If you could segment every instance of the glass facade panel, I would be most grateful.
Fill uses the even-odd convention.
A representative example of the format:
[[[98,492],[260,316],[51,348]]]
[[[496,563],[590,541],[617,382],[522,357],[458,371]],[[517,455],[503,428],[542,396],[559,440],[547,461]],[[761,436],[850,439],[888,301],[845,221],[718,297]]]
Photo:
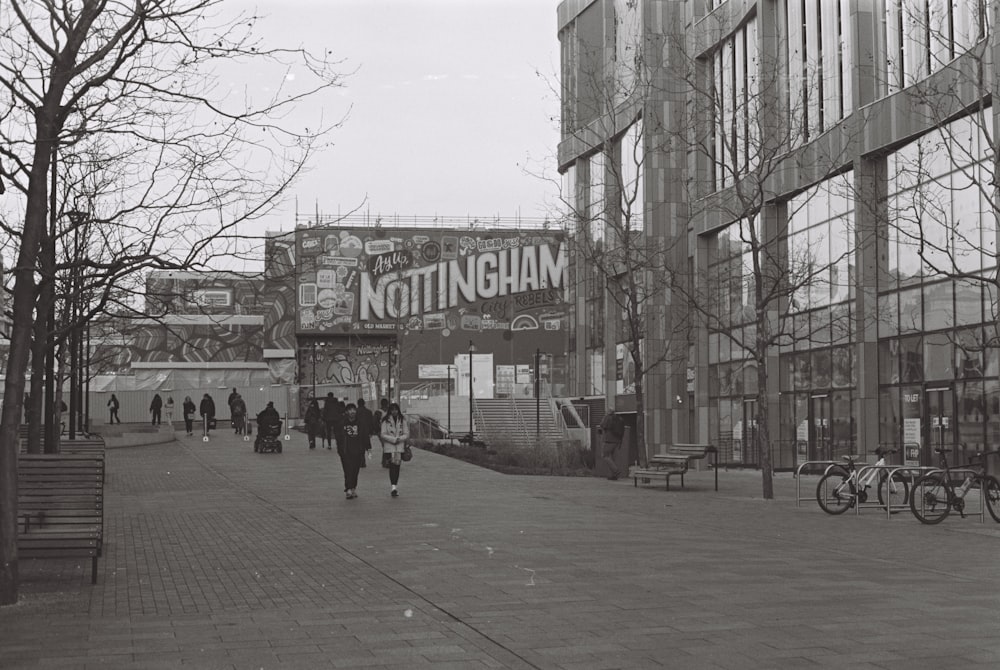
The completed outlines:
[[[898,339],[893,339],[889,340],[880,340],[878,344],[879,358],[879,380],[880,384],[895,384],[899,382],[899,343]]]
[[[902,383],[922,382],[924,366],[923,363],[923,355],[922,338],[918,336],[902,338],[898,339],[899,345],[900,373]]]
[[[988,444],[993,445],[1000,444],[1000,382],[996,379],[989,379],[984,381],[984,404],[986,415],[986,434],[985,438]]]
[[[879,392],[879,441],[881,446],[900,449],[902,434],[902,425],[900,420],[899,395],[899,388],[892,387],[883,389]]]
[[[926,334],[923,339],[924,345],[924,377],[925,381],[944,380],[950,380],[954,378],[953,365],[954,357],[952,340],[949,333]]]
[[[953,290],[951,282],[940,282],[932,285],[925,285],[924,294],[924,330],[933,331],[954,327]]]
[[[986,450],[986,401],[982,380],[964,382],[956,385],[957,423],[957,440],[967,452],[981,452]]]
[[[899,320],[901,333],[918,333],[923,331],[923,314],[921,292],[919,288],[902,291],[899,294]]]
[[[832,386],[836,388],[847,388],[852,386],[852,361],[851,348],[846,347],[837,347],[832,350]]]

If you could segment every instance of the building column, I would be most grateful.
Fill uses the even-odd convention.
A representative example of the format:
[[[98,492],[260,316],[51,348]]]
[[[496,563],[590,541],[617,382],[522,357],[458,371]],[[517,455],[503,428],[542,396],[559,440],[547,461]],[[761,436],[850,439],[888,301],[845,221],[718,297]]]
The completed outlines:
[[[856,357],[855,364],[856,385],[853,411],[856,421],[856,443],[860,453],[872,452],[879,443],[878,284],[880,249],[885,250],[888,211],[886,197],[887,179],[885,158],[858,158],[854,161],[855,223],[855,249],[854,253],[855,285],[853,338]]]

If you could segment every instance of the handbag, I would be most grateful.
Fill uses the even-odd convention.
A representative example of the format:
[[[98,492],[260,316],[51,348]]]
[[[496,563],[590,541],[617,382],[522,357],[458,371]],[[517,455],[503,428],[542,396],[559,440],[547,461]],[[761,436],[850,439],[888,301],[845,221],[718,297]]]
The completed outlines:
[[[401,455],[401,461],[407,462],[411,460],[413,455],[410,445],[406,444]]]

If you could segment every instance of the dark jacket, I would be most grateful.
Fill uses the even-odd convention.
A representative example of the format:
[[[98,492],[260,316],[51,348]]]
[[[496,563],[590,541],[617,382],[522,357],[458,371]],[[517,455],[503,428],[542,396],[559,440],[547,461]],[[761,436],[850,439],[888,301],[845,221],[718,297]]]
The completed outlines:
[[[327,422],[336,423],[342,420],[343,416],[339,403],[335,398],[327,397],[324,402],[322,410],[322,419]]]
[[[215,416],[215,406],[214,402],[210,396],[202,398],[199,411],[201,416],[212,418]]]
[[[320,433],[323,429],[323,419],[322,414],[318,405],[310,404],[306,411],[304,418],[307,430],[308,431],[313,434]]]
[[[356,456],[363,457],[366,450],[370,449],[371,426],[367,419],[363,419],[359,412],[353,421],[345,414],[339,432],[338,453],[345,452]]]
[[[602,442],[608,444],[616,444],[621,442],[624,435],[624,431],[625,425],[623,420],[617,414],[606,416],[600,425],[600,431],[603,436]]]
[[[193,401],[185,401],[182,406],[183,410],[184,418],[193,418],[196,411],[196,407]]]
[[[367,427],[369,435],[379,435],[380,427],[376,421],[373,412],[366,407],[359,407],[357,410],[358,421],[364,423]]]
[[[155,394],[151,402],[150,410],[157,410],[161,409],[162,405],[162,400],[159,394]]]
[[[265,407],[257,416],[258,432],[264,435],[266,427],[280,424],[281,419],[276,409],[273,407]]]
[[[247,411],[246,405],[244,400],[238,395],[230,404],[231,412],[233,416],[242,416],[246,415]]]

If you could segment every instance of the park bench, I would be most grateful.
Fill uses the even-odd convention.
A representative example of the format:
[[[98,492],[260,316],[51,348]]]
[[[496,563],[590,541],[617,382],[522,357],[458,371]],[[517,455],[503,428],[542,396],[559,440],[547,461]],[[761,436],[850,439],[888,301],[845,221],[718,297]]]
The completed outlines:
[[[91,581],[96,584],[98,558],[102,555],[103,541],[103,516],[104,458],[102,454],[21,454],[18,458],[18,526],[17,541],[19,557],[44,559],[63,558],[91,558]]]
[[[661,477],[665,480],[665,488],[669,491],[669,481],[671,476],[679,475],[681,483],[684,487],[684,475],[690,468],[691,461],[705,458],[710,452],[717,460],[717,451],[715,447],[709,444],[687,444],[679,443],[668,446],[665,451],[649,457],[646,466],[634,466],[630,469],[629,476],[633,478],[636,488],[640,480],[645,484],[649,483],[653,479]],[[717,462],[712,462],[715,470],[715,489],[718,490],[718,473]]]

